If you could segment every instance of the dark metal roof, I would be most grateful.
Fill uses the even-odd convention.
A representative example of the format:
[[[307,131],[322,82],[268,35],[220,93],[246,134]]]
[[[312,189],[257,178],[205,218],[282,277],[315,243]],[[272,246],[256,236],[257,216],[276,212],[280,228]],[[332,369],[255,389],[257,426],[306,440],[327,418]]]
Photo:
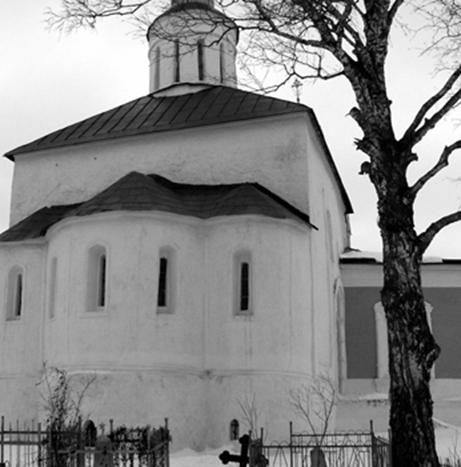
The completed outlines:
[[[139,98],[56,131],[34,141],[7,152],[5,156],[13,161],[17,154],[98,141],[163,131],[202,126],[296,112],[306,112],[308,108],[303,105],[224,86],[211,86],[206,89],[198,92],[175,96],[156,97],[152,94]]]
[[[6,153],[5,157],[13,161],[15,155],[43,150],[151,133],[189,128],[215,124],[301,112],[308,114],[323,148],[328,162],[336,179],[347,213],[353,213],[352,206],[323,135],[321,128],[312,109],[304,105],[225,86],[212,86],[199,92],[182,95],[158,97],[152,94],[139,98],[56,131],[29,143],[18,147]]]
[[[63,205],[59,206],[45,207],[35,212],[7,230],[0,235],[0,241],[4,242],[35,239],[44,236],[49,227],[63,219],[67,214],[79,204],[73,204],[71,205]]]
[[[51,226],[65,218],[114,211],[160,211],[206,219],[219,216],[231,216],[249,214],[255,214],[280,219],[294,219],[315,228],[310,222],[309,216],[257,183],[247,183],[224,185],[196,185],[175,183],[158,175],[146,175],[136,172],[131,172],[89,200],[83,203],[64,206],[54,206],[40,209],[0,235],[0,241],[20,241],[42,237]]]

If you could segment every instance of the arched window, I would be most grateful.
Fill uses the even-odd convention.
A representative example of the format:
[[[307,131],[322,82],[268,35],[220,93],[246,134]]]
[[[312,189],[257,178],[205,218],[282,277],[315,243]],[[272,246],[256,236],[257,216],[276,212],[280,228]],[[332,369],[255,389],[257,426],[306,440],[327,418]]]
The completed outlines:
[[[200,81],[204,80],[205,71],[204,56],[204,47],[203,40],[199,40],[197,43],[197,49],[198,69],[198,78]]]
[[[231,442],[239,439],[239,424],[238,420],[234,419],[230,422],[229,438]]]
[[[7,297],[7,301],[6,320],[16,320],[20,319],[23,313],[23,305],[24,299],[23,295],[24,291],[24,270],[19,266],[14,266],[10,271],[8,276]]]
[[[96,443],[97,433],[96,427],[93,421],[91,420],[87,420],[83,426],[84,444],[85,447],[94,447]]]
[[[174,45],[174,82],[179,82],[180,80],[180,45],[179,40],[175,40]]]
[[[377,358],[376,367],[376,376],[378,379],[387,377],[389,376],[388,365],[388,348],[387,325],[384,308],[381,302],[379,302],[374,305],[376,333]],[[429,303],[425,302],[426,316],[430,329],[432,329],[432,312],[433,308]],[[435,374],[434,365],[431,371],[433,377]]]
[[[48,299],[49,313],[50,320],[55,317],[55,307],[57,288],[57,257],[53,257],[50,264],[49,281],[49,295]]]
[[[107,257],[106,250],[103,246],[97,245],[89,249],[88,274],[88,294],[87,298],[88,302],[87,311],[93,312],[96,311],[101,311],[106,307],[107,279]]]
[[[158,277],[157,300],[157,313],[172,313],[174,308],[174,270],[175,267],[174,262],[174,250],[170,247],[162,247],[159,252],[158,267]]]
[[[237,253],[234,257],[234,313],[244,315],[252,313],[252,303],[253,299],[252,294],[252,271],[251,256],[249,252],[242,251]]]
[[[160,85],[160,62],[161,58],[160,51],[160,47],[156,47],[155,52],[155,78],[154,88],[155,90],[159,89]]]

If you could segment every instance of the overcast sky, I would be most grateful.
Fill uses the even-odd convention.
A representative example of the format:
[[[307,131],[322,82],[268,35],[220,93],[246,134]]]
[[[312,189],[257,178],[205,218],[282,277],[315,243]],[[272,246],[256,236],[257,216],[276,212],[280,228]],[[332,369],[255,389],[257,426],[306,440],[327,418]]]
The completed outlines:
[[[130,27],[115,20],[101,24],[97,31],[82,31],[60,37],[58,33],[47,31],[43,21],[43,8],[59,4],[57,0],[0,1],[0,154],[64,126],[148,93],[147,43],[129,35]],[[368,178],[358,175],[360,164],[366,159],[353,147],[353,138],[361,135],[348,113],[353,104],[352,96],[346,83],[340,80],[335,82],[305,84],[302,93],[302,102],[312,107],[317,115],[356,212],[351,216],[352,234],[352,246],[364,250],[380,250],[380,240],[376,222],[376,198]],[[442,76],[434,74],[434,62],[428,55],[422,57],[415,41],[410,45],[401,32],[393,38],[389,67],[389,90],[393,105],[393,114],[398,129],[403,129],[424,99],[436,90]],[[419,197],[417,205],[417,227],[421,229],[437,218],[461,207],[461,178],[461,152],[452,159],[459,159],[424,188]],[[441,129],[433,132],[427,142],[417,147],[421,159],[410,172],[412,178],[433,164],[444,145],[454,141],[461,129],[453,119],[446,121]],[[437,237],[428,253],[432,255],[461,258],[461,223],[447,229]],[[8,227],[9,207],[13,165],[8,159],[0,158],[0,232]],[[293,90],[289,87],[277,93],[277,97],[294,100]]]

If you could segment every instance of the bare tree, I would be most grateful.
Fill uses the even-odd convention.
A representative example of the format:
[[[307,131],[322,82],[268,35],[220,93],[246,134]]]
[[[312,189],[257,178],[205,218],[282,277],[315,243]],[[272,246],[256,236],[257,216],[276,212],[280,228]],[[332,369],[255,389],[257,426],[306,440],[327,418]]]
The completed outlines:
[[[303,420],[306,424],[310,432],[314,435],[314,439],[317,447],[321,447],[328,431],[333,413],[337,402],[337,392],[335,386],[332,381],[328,376],[321,375],[312,379],[309,384],[303,385],[298,388],[290,390],[289,395],[289,403],[294,410]]]
[[[261,428],[263,428],[261,421],[261,412],[260,408],[257,403],[256,398],[256,394],[253,393],[251,396],[247,394],[242,398],[238,399],[237,402],[242,414],[243,420],[248,430],[257,438],[261,432]]]
[[[382,235],[384,282],[381,296],[388,324],[390,389],[390,424],[392,435],[392,466],[438,466],[432,418],[433,410],[429,385],[431,370],[440,350],[431,333],[426,317],[420,270],[423,255],[433,239],[444,227],[461,219],[461,211],[440,217],[419,233],[414,226],[414,203],[429,181],[446,169],[453,154],[461,149],[460,137],[444,142],[433,166],[411,184],[408,177],[408,167],[418,160],[417,146],[461,101],[461,68],[458,45],[453,49],[454,40],[459,37],[460,1],[453,0],[221,0],[220,5],[243,33],[247,59],[255,65],[276,67],[285,73],[274,86],[282,85],[293,77],[329,80],[340,76],[346,79],[354,93],[356,104],[349,112],[363,133],[356,141],[356,147],[366,157],[360,172],[372,182],[377,194],[378,224]],[[451,61],[440,88],[432,95],[427,95],[401,135],[396,134],[392,118],[392,102],[388,94],[386,66],[391,34],[395,25],[409,20],[404,7],[414,7],[426,14],[426,27],[433,31],[438,45],[446,50]],[[98,19],[116,15],[141,21],[158,12],[156,0],[62,0],[62,11],[47,13],[50,24],[60,28],[94,27]]]

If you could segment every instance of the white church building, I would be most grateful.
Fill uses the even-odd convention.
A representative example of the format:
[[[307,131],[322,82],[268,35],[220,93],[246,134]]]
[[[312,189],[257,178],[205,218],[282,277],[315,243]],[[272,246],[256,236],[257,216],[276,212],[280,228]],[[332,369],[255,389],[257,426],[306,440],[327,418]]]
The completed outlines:
[[[235,63],[238,30],[210,1],[173,0],[170,8],[153,22],[148,32],[151,93],[54,132],[5,154],[14,164],[10,228],[0,235],[0,412],[8,419],[40,418],[41,404],[36,385],[44,362],[75,375],[97,375],[82,409],[95,421],[113,418],[116,424],[159,424],[168,416],[175,446],[218,446],[229,441],[229,423],[236,418],[243,425],[241,402],[255,397],[262,425],[267,425],[272,439],[286,439],[288,420],[295,419],[287,401],[288,394],[320,375],[330,378],[341,397],[333,425],[341,429],[366,427],[371,417],[386,427],[387,387],[385,324],[379,302],[380,259],[350,250],[348,216],[353,210],[313,110],[306,106],[238,89]],[[456,332],[461,324],[461,262],[436,260],[423,267],[432,326],[443,352],[434,369],[436,409],[456,423],[457,394],[461,388],[460,340]],[[194,31],[184,35],[184,23],[194,13]],[[216,18],[211,29],[209,17]]]

